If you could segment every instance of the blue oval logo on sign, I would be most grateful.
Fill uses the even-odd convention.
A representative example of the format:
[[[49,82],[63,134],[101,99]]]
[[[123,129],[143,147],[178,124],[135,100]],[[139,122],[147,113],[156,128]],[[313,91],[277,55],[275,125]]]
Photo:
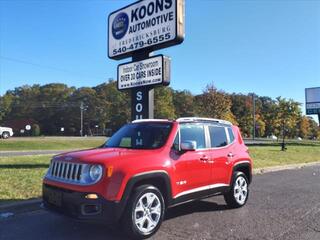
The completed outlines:
[[[120,12],[114,19],[112,25],[112,34],[114,38],[118,40],[124,37],[127,32],[129,25],[129,18],[127,14],[123,12]]]

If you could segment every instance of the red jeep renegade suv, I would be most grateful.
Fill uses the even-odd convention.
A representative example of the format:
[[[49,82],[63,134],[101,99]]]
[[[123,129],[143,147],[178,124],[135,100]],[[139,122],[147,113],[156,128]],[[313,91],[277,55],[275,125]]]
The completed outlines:
[[[147,238],[158,230],[164,217],[166,208],[188,201],[204,198],[214,195],[223,194],[227,205],[231,207],[240,207],[246,204],[249,193],[248,188],[252,178],[252,161],[237,127],[224,120],[201,118],[181,118],[174,121],[166,120],[137,120],[125,125],[118,131],[101,147],[94,149],[65,153],[54,157],[43,181],[43,200],[45,208],[83,220],[98,221],[107,223],[120,222],[130,236],[134,238]]]

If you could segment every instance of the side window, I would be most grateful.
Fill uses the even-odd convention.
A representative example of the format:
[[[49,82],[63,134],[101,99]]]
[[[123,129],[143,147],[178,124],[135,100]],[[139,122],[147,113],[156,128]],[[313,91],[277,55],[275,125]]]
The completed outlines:
[[[227,128],[228,130],[230,141],[231,144],[233,142],[235,138],[233,133],[232,128],[229,127]]]
[[[195,141],[197,145],[197,149],[205,148],[206,147],[205,140],[204,126],[199,124],[181,124],[180,126],[180,130],[181,142],[194,141]]]
[[[209,131],[211,142],[211,147],[222,147],[227,145],[228,143],[225,128],[223,127],[213,126],[209,126]]]
[[[132,147],[131,140],[131,138],[129,137],[123,137],[120,142],[119,146],[121,147],[125,147],[129,148]]]

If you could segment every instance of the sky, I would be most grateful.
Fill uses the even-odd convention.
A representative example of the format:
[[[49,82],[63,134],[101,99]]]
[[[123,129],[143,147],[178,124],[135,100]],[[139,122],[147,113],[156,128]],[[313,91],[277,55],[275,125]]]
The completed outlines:
[[[246,94],[253,92],[261,96],[290,98],[302,103],[305,101],[305,87],[320,87],[320,1],[299,0],[252,0],[248,1],[222,0],[186,0],[186,18],[185,23],[186,33],[184,42],[180,45],[157,51],[172,58],[171,69],[172,73],[170,86],[177,90],[188,90],[195,94],[201,93],[207,84],[213,83],[216,87],[229,93],[233,92]],[[0,0],[0,96],[7,91],[26,84],[44,84],[56,82],[78,87],[87,86],[91,87],[116,78],[117,64],[131,61],[130,57],[120,61],[112,60],[107,57],[107,18],[109,13],[134,2],[130,0],[12,0]]]

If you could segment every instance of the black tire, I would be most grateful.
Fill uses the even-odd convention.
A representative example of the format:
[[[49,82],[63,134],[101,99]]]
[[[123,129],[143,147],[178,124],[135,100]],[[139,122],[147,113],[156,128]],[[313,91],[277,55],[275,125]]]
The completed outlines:
[[[3,132],[2,134],[2,138],[5,139],[6,139],[10,137],[10,133],[8,132]]]
[[[121,220],[121,225],[124,230],[126,234],[131,239],[143,239],[148,238],[154,234],[160,227],[164,217],[165,207],[164,200],[162,194],[159,189],[151,185],[141,185],[135,189],[131,196],[129,200],[126,208]],[[152,206],[148,207],[148,202],[144,202],[148,200],[147,196],[156,196],[152,204]],[[150,218],[153,222],[153,223],[157,222],[157,224],[150,224],[150,225],[155,227],[148,231],[147,230],[150,222]],[[157,207],[157,213],[152,213],[152,209]],[[138,210],[141,206],[144,210]],[[136,220],[145,219],[140,222]],[[145,228],[145,231],[142,231],[141,229]],[[159,203],[160,205],[160,210],[159,207]]]
[[[249,195],[249,182],[246,176],[243,172],[239,172],[237,171],[233,173],[231,188],[229,192],[225,194],[224,193],[224,198],[229,208],[237,208],[241,207],[245,205],[248,199]],[[239,188],[239,184],[240,182],[242,187],[243,185],[243,188]]]

